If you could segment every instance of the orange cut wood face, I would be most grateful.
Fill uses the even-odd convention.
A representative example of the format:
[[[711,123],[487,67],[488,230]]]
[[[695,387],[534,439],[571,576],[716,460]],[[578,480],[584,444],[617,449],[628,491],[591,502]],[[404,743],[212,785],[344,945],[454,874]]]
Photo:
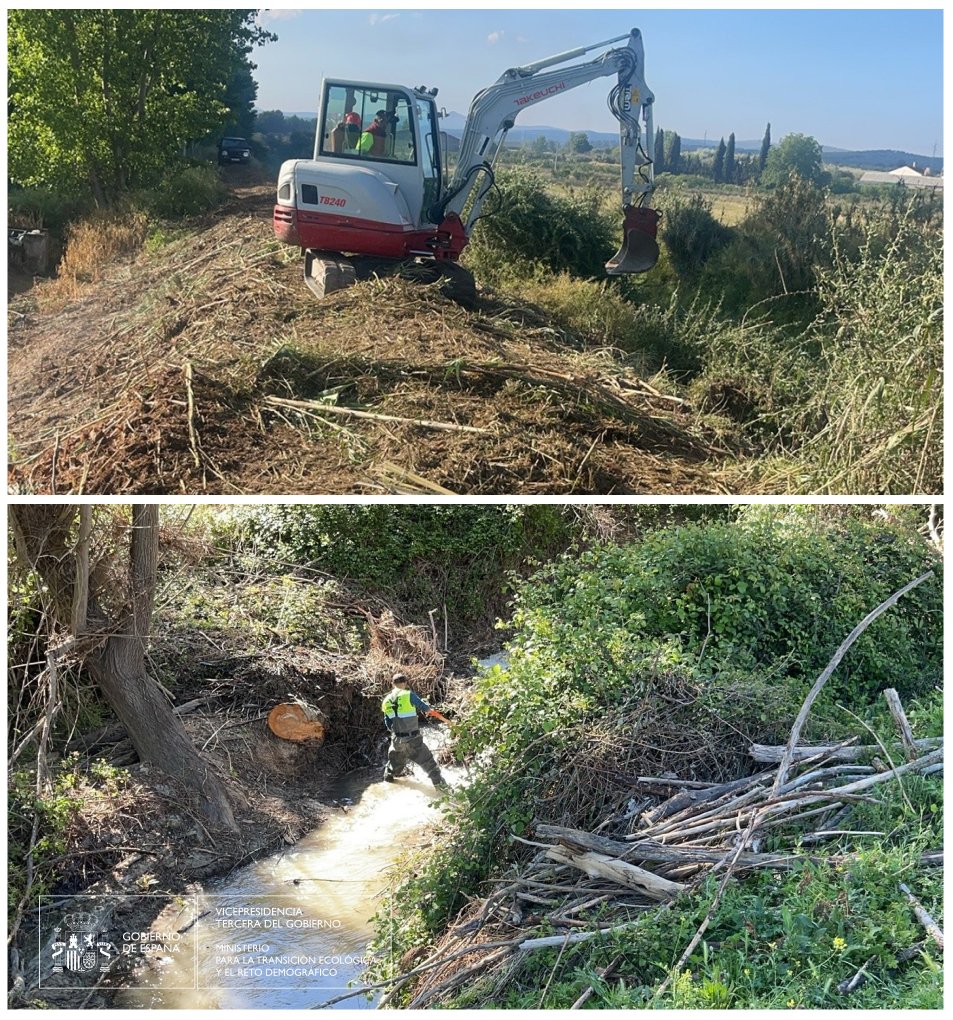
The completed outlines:
[[[322,722],[310,716],[302,706],[295,704],[279,704],[272,709],[267,720],[270,730],[281,739],[298,742],[311,741],[323,742],[325,735],[325,728]]]

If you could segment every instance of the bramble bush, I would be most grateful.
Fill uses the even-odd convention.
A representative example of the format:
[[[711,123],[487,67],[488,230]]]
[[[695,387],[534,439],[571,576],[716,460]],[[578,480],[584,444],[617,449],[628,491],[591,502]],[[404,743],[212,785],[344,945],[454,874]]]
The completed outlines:
[[[660,233],[672,263],[680,277],[692,278],[697,276],[709,259],[728,245],[733,237],[732,231],[717,220],[712,213],[712,201],[698,194],[691,195],[686,203],[677,193],[674,199],[662,207],[663,214]]]
[[[194,215],[219,206],[228,193],[228,189],[214,167],[204,164],[192,165],[175,165],[168,169],[160,183],[152,190],[140,193],[140,199],[154,215],[168,219]]]

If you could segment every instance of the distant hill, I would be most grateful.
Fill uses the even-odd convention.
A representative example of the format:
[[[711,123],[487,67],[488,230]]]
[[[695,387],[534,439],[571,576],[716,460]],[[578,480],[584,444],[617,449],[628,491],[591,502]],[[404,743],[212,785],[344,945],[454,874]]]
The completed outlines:
[[[865,170],[891,171],[902,166],[909,166],[922,170],[928,166],[935,175],[943,171],[943,157],[933,157],[897,150],[881,150],[847,151],[825,146],[823,150],[825,163]]]
[[[943,158],[926,156],[899,150],[847,150],[832,146],[822,146],[825,163],[865,170],[878,170],[889,171],[905,165],[920,168],[930,167],[935,175],[943,171]],[[572,132],[566,129],[542,125],[517,125],[508,133],[507,144],[517,146],[543,136],[559,145],[564,145]],[[453,138],[460,139],[467,119],[465,115],[452,110],[440,120],[440,128]],[[586,130],[589,141],[596,148],[612,147],[618,143],[618,133]],[[681,142],[683,152],[717,148],[718,139],[683,138]],[[761,139],[736,141],[736,153],[760,153]],[[315,121],[316,115],[312,112],[285,114]]]

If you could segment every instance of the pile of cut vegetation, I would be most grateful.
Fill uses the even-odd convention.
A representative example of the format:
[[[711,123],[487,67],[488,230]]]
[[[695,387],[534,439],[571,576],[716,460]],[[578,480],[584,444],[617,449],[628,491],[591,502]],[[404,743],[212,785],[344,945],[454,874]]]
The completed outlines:
[[[378,922],[378,970],[387,1001],[401,1006],[646,1008],[927,1006],[940,1001],[937,955],[942,951],[942,716],[939,564],[929,546],[901,521],[863,520],[863,514],[755,507],[731,523],[715,522],[657,531],[626,547],[598,547],[545,568],[518,588],[508,664],[485,672],[472,692],[468,717],[459,725],[458,751],[473,756],[474,782],[459,794],[440,838],[405,869],[411,875]]]
[[[441,292],[441,286],[398,278],[372,279],[318,303],[302,285],[298,252],[276,245],[271,235],[270,192],[262,188],[220,212],[180,229],[173,240],[155,230],[139,254],[119,257],[67,292],[55,280],[13,300],[9,330],[10,484],[21,493],[394,493],[707,493],[725,491],[718,473],[734,452],[687,402],[659,389],[647,364],[555,324],[535,307],[481,297],[473,308],[461,308]]]

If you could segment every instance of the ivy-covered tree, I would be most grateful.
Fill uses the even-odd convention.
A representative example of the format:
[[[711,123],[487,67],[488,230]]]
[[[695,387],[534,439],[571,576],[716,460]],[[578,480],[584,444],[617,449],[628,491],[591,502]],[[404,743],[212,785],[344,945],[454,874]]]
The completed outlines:
[[[256,10],[84,9],[14,9],[8,13],[8,147],[10,180],[24,186],[47,186],[75,194],[88,189],[98,204],[107,205],[129,187],[150,183],[176,158],[183,144],[229,123],[244,124],[254,101],[249,54],[254,45],[275,38],[256,25]]]

